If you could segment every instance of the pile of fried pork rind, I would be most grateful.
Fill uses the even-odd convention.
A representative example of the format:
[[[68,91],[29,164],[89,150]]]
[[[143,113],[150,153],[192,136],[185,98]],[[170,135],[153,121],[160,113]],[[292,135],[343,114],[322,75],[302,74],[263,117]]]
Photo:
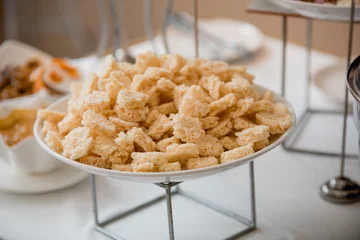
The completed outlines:
[[[78,83],[73,84],[68,102],[68,112],[64,113],[45,110],[38,110],[38,117],[42,122],[42,133],[45,142],[52,150],[75,161],[97,167],[122,171],[147,172],[161,172],[187,170],[207,167],[225,163],[242,158],[268,146],[271,138],[285,132],[294,122],[285,104],[275,103],[272,91],[260,94],[253,85],[254,76],[249,74],[243,66],[230,66],[225,62],[200,59],[188,60],[178,55],[158,55],[148,52],[138,56],[135,65],[124,62],[116,63],[112,56],[108,56],[97,73],[93,75],[82,84]]]

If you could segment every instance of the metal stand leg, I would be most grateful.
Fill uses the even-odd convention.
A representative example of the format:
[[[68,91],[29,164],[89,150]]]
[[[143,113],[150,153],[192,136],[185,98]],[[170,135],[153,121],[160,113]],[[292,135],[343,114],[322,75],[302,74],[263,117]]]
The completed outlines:
[[[250,209],[251,221],[238,214],[228,210],[208,200],[195,195],[184,190],[179,186],[180,182],[173,182],[161,183],[155,184],[165,190],[165,195],[157,197],[123,212],[102,221],[99,220],[98,209],[98,205],[96,191],[96,185],[95,176],[91,175],[90,177],[92,189],[92,194],[93,208],[95,223],[95,230],[112,239],[117,240],[123,240],[125,239],[109,231],[105,227],[130,215],[165,200],[167,205],[167,210],[169,234],[169,240],[175,240],[172,204],[172,196],[177,195],[207,207],[218,213],[226,216],[247,226],[246,228],[224,239],[231,240],[237,239],[256,229],[256,216],[255,193],[254,170],[254,164],[252,161],[249,165],[250,194],[251,204]],[[175,191],[171,191],[173,187],[175,187]]]
[[[147,40],[151,42],[152,50],[155,54],[159,54],[156,43],[154,40],[154,38],[152,26],[152,0],[145,0],[144,3],[144,22],[145,34],[147,38]]]
[[[344,177],[344,172],[346,144],[347,123],[348,109],[348,89],[345,87],[344,113],[343,120],[343,129],[342,142],[340,168],[340,175],[331,179],[325,183],[320,187],[320,195],[326,200],[335,203],[350,203],[360,201],[360,187],[354,182],[348,178]],[[355,0],[352,0],[351,8],[350,21],[349,39],[347,61],[347,65],[349,68],[351,61],[352,48],[353,34],[354,20],[355,4]]]
[[[312,38],[312,20],[308,19],[307,22],[306,45],[306,74],[305,99],[305,109],[299,120],[292,133],[282,144],[283,148],[287,151],[293,152],[310,154],[314,155],[325,156],[338,157],[343,154],[340,152],[335,152],[321,151],[303,148],[299,147],[294,147],[295,143],[303,129],[305,128],[308,121],[313,114],[319,114],[334,115],[345,114],[341,111],[321,110],[312,109],[311,104],[311,60]],[[282,35],[283,42],[282,59],[282,95],[285,96],[286,92],[286,73],[285,69],[286,65],[286,53],[287,31],[287,21],[286,16],[283,16]],[[346,157],[357,158],[357,154],[347,154]]]
[[[167,3],[166,10],[165,8],[164,21],[161,30],[161,32],[163,43],[165,50],[166,54],[168,54],[170,53],[167,36],[167,31],[166,33],[167,28],[170,23],[172,15],[172,9],[174,0],[168,0]]]

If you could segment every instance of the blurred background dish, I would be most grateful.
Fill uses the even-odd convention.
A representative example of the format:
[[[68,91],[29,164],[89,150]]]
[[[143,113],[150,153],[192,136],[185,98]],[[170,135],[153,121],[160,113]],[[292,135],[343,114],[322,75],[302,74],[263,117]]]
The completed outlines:
[[[221,60],[229,62],[246,58],[250,58],[256,54],[263,45],[264,37],[262,32],[255,26],[249,23],[237,20],[221,18],[213,18],[209,19],[199,19],[199,39],[200,43],[199,50],[199,57],[214,60]],[[192,26],[189,24],[184,23],[184,24],[179,23],[179,18],[175,18],[180,16],[185,19],[189,16],[187,15],[176,14],[172,23],[169,26],[167,32],[167,36],[170,53],[176,53],[180,54],[186,58],[194,58],[194,43]],[[129,48],[129,52],[133,57],[148,50],[153,51],[151,43],[152,42],[146,41],[130,46]],[[158,54],[164,54],[165,50],[161,35],[157,35],[154,40],[158,50]],[[188,23],[192,21],[191,19],[188,19]],[[231,39],[226,37],[232,35]]]
[[[339,62],[332,64],[322,68],[316,72],[313,76],[313,80],[314,84],[323,94],[331,99],[335,102],[339,104],[343,104],[345,97],[345,87],[344,83],[346,80],[346,74],[345,70],[347,69],[345,61],[339,61]],[[348,103],[350,104],[352,103],[352,99],[348,97]]]
[[[332,4],[323,4],[315,3],[307,1],[289,0],[271,0],[275,3],[286,8],[288,8],[304,16],[317,19],[329,20],[340,21],[350,21],[350,11],[351,1],[335,1],[343,4],[336,5]],[[355,21],[360,21],[360,10],[359,1],[357,0],[357,5],[355,9],[355,16],[354,14]]]

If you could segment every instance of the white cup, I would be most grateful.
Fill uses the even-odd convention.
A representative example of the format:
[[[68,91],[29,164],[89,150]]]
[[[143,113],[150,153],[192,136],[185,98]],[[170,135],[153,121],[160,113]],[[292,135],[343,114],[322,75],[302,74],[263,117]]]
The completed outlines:
[[[8,165],[10,169],[30,174],[37,174],[44,173],[52,171],[61,164],[60,162],[42,150],[33,137],[30,137],[21,141],[14,146],[10,147],[6,144],[2,137],[0,135],[0,161]]]

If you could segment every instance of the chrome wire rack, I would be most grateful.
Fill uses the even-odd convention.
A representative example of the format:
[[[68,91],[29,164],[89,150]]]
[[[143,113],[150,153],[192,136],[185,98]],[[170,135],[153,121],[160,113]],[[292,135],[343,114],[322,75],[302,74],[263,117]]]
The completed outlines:
[[[312,38],[312,23],[313,19],[306,17],[307,21],[306,40],[306,64],[305,99],[305,109],[300,117],[296,126],[290,137],[285,140],[282,145],[286,151],[321,156],[340,157],[340,174],[321,185],[320,190],[320,195],[326,200],[335,203],[350,203],[360,201],[360,187],[354,182],[344,175],[345,158],[358,158],[358,154],[346,154],[346,147],[347,119],[349,115],[348,94],[348,89],[345,88],[344,106],[342,111],[315,109],[311,108],[311,96],[310,92],[311,80],[311,60]],[[341,148],[340,152],[333,152],[308,149],[303,147],[296,147],[294,144],[303,130],[307,127],[308,119],[315,114],[338,115],[343,115],[343,121],[341,141]],[[285,98],[286,94],[286,65],[287,59],[286,54],[287,42],[288,16],[302,16],[294,12],[276,5],[272,1],[262,0],[252,0],[247,11],[257,13],[266,13],[278,15],[282,16],[282,36],[281,93]],[[353,45],[353,37],[355,18],[355,0],[351,0],[351,4],[349,18],[349,30],[347,52],[347,67],[349,67],[351,62],[352,49]],[[324,20],[335,21],[330,18]],[[346,80],[343,84],[346,85]]]

